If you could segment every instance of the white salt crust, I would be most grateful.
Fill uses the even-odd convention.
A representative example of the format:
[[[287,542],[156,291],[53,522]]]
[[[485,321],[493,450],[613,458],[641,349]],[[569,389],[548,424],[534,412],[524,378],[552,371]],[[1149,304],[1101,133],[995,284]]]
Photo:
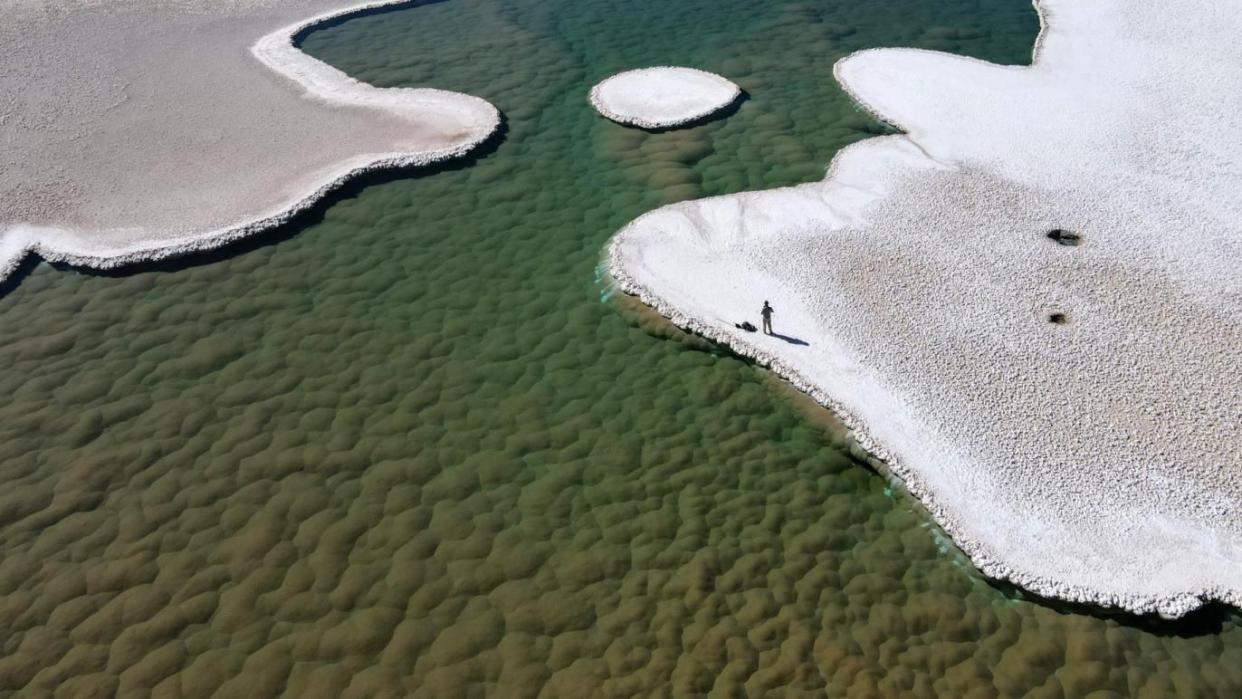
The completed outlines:
[[[214,248],[286,222],[352,177],[375,170],[426,165],[464,154],[488,138],[500,124],[499,112],[482,98],[436,89],[377,88],[360,82],[300,51],[294,37],[326,21],[407,0],[388,0],[342,5],[340,0],[249,0],[206,4],[173,0],[146,2],[76,0],[51,13],[40,2],[21,0],[4,4],[6,23],[0,31],[4,63],[14,68],[0,78],[0,95],[5,98],[0,134],[11,147],[0,158],[0,279],[12,273],[28,253],[76,265],[106,268]]]
[[[613,75],[593,87],[589,94],[590,103],[602,115],[615,122],[650,129],[676,127],[696,121],[726,108],[740,96],[741,92],[737,85],[718,75],[693,68],[662,66],[627,71]]]
[[[906,134],[869,139],[841,150],[821,183],[679,203],[644,215],[618,232],[606,252],[616,283],[673,321],[767,365],[843,418],[865,447],[884,460],[985,575],[1011,581],[1044,596],[1178,618],[1211,599],[1242,607],[1242,274],[1242,140],[1237,137],[1242,111],[1242,51],[1235,39],[1242,21],[1232,1],[1050,0],[1036,4],[1043,24],[1031,67],[1002,66],[935,52],[902,49],[864,50],[837,62],[835,76],[861,105]],[[775,306],[775,331],[808,344],[735,330],[734,322],[753,320],[765,298]],[[1082,235],[1079,247],[1059,246],[1044,235],[1057,227]],[[1068,315],[1065,325],[1047,322],[1054,311]]]

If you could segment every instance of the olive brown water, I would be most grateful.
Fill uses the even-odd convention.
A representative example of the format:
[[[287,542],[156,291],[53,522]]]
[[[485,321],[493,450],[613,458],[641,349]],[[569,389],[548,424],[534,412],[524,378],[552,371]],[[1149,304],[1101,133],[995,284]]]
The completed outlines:
[[[223,254],[101,276],[37,266],[0,296],[0,381],[7,399],[0,415],[0,694],[18,696],[669,696],[1232,697],[1242,692],[1242,632],[1233,616],[1215,608],[1172,624],[1048,605],[983,580],[898,487],[877,473],[818,410],[794,399],[766,372],[636,311],[597,277],[600,248],[617,228],[646,210],[681,199],[818,180],[836,149],[884,129],[854,107],[831,79],[831,64],[851,50],[880,45],[923,46],[1009,63],[1027,62],[1038,21],[1023,0],[843,2],[452,0],[359,17],[307,36],[305,50],[376,86],[431,84],[484,97],[506,112],[508,131],[475,159],[353,186],[288,230]],[[691,65],[725,75],[748,93],[734,113],[691,129],[650,134],[601,119],[585,101],[590,86],[618,70],[657,64]]]

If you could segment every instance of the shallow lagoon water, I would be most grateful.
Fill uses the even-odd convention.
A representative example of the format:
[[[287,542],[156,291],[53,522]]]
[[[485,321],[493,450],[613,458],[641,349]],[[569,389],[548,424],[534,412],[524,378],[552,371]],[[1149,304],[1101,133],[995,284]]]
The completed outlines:
[[[12,695],[298,696],[843,696],[1232,697],[1242,692],[1242,635],[1233,616],[1214,609],[1176,625],[1100,616],[1040,603],[981,579],[908,498],[854,453],[823,413],[794,397],[766,372],[677,332],[613,296],[597,276],[600,249],[615,230],[644,211],[679,199],[817,180],[837,148],[884,129],[853,107],[831,78],[831,63],[853,49],[883,45],[925,46],[1006,62],[1027,62],[1038,21],[1023,0],[929,3],[454,0],[354,19],[306,37],[307,51],[376,85],[432,85],[483,96],[507,114],[507,134],[470,162],[351,188],[294,228],[222,255],[103,276],[38,267],[1,297],[0,422],[0,693]],[[586,104],[588,87],[622,69],[662,63],[694,65],[734,79],[750,96],[732,115],[696,128],[653,134],[612,124]]]

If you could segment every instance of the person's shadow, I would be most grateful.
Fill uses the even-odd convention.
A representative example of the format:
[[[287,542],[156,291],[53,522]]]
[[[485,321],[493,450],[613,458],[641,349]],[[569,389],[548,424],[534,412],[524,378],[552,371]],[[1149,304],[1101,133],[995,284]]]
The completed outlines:
[[[801,346],[809,346],[809,343],[801,339],[788,336],[773,332],[769,335],[782,340],[783,340],[791,344]]]

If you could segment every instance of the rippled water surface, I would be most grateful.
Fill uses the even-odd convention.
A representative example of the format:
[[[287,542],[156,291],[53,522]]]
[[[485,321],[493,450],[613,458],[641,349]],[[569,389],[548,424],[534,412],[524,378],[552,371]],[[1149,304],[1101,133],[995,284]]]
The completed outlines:
[[[680,199],[817,180],[838,148],[883,129],[851,105],[830,76],[833,62],[852,49],[899,44],[949,50],[1003,62],[1026,62],[1039,23],[1025,0],[746,0],[453,0],[358,18],[309,35],[306,50],[375,85],[432,85],[485,96],[507,114],[507,133],[479,156],[445,169],[356,186],[294,228],[226,255],[103,277],[39,267],[0,299],[0,475],[0,694],[80,696],[464,696],[1235,697],[1242,693],[1242,635],[1232,617],[1214,609],[1176,626],[1090,615],[1038,603],[982,580],[909,499],[859,459],[826,419],[761,370],[677,333],[616,297],[597,278],[600,248],[617,228],[646,210]],[[733,78],[750,96],[733,115],[693,129],[653,134],[614,125],[591,112],[585,91],[613,71],[654,64],[690,64]]]

